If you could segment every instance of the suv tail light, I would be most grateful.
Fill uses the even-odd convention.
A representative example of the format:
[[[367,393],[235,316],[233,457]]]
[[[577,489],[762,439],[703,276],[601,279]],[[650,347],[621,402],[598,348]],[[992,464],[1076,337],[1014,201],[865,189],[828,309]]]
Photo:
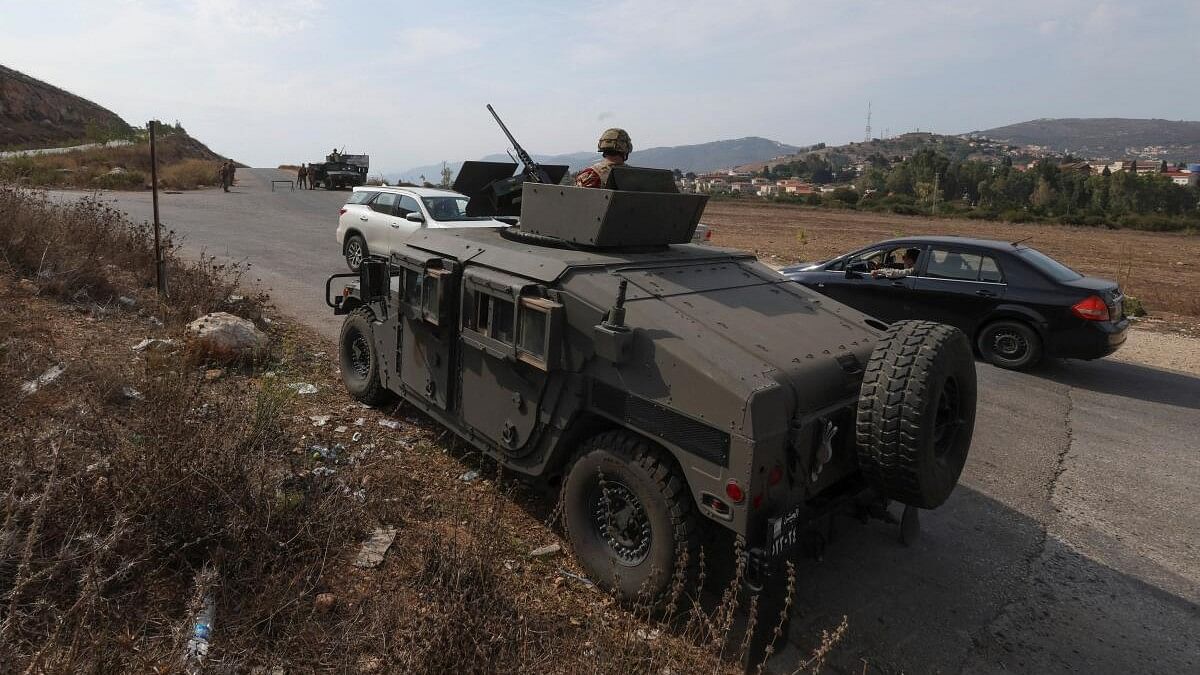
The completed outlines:
[[[1105,302],[1099,296],[1093,295],[1079,302],[1072,306],[1071,310],[1074,315],[1082,319],[1092,321],[1108,321],[1110,317],[1108,308]]]
[[[344,214],[347,210],[346,208],[340,208],[339,211],[339,216]]]

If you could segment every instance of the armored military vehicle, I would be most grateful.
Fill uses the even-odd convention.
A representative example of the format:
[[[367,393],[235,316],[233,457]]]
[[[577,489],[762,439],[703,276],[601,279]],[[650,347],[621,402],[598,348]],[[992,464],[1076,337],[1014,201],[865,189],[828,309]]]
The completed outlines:
[[[974,424],[976,381],[970,343],[957,329],[925,321],[885,324],[787,280],[745,252],[689,243],[707,197],[676,192],[668,171],[614,167],[606,190],[527,182],[512,190],[512,164],[480,164],[462,170],[478,184],[454,188],[471,195],[475,213],[520,216],[513,228],[418,230],[387,259],[367,259],[357,275],[333,275],[326,284],[327,301],[344,319],[338,352],[345,386],[358,400],[377,405],[399,396],[511,471],[560,485],[565,534],[588,575],[624,598],[667,593],[674,573],[694,566],[702,526],[725,528],[744,538],[751,581],[794,550],[814,524],[843,507],[879,512],[888,499],[925,510],[942,505],[954,488],[967,456]]]
[[[369,156],[344,154],[335,151],[327,156],[325,162],[314,162],[309,165],[315,170],[314,181],[314,187],[320,185],[328,190],[352,188],[366,183],[369,166]]]

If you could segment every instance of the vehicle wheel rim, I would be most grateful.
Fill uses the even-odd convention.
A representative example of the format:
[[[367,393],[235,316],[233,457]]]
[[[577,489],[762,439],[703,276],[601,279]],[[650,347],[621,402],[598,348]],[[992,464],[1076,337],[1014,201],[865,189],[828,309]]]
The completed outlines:
[[[939,395],[934,422],[934,456],[939,459],[944,458],[954,445],[960,428],[963,422],[960,412],[959,388],[956,380],[951,377],[946,380]]]
[[[349,341],[348,350],[349,364],[353,372],[360,378],[366,378],[370,371],[371,364],[370,347],[366,338],[361,332],[355,331],[352,335]]]
[[[1016,331],[1003,329],[994,333],[991,341],[992,352],[1005,361],[1018,361],[1028,353],[1029,344],[1025,336]]]
[[[346,257],[351,266],[358,267],[361,263],[363,258],[362,245],[356,240],[350,242],[347,246]]]
[[[601,479],[594,492],[592,502],[593,524],[599,537],[610,549],[619,563],[625,566],[635,566],[644,561],[649,553],[651,541],[651,529],[647,513],[639,498],[629,487],[618,481]]]

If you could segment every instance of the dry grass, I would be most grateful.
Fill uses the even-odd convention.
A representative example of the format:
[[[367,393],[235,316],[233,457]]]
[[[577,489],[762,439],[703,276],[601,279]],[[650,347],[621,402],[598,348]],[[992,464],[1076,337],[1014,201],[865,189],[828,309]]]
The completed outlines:
[[[528,551],[557,538],[524,485],[503,479],[433,424],[408,412],[366,410],[343,395],[327,342],[286,321],[265,322],[261,297],[230,302],[239,270],[179,260],[169,248],[172,294],[160,304],[146,287],[151,283],[148,232],[94,201],[56,206],[35,193],[5,190],[0,195],[0,313],[0,579],[0,670],[21,672],[179,672],[193,617],[209,601],[216,619],[206,664],[224,673],[278,665],[291,671],[604,673],[613,672],[733,672],[745,644],[737,635],[735,615],[760,620],[739,591],[738,572],[720,586],[716,602],[693,603],[680,584],[665,615],[621,606],[574,578],[579,569],[567,557],[529,558]],[[179,339],[184,320],[218,308],[255,319],[272,337],[271,355],[259,365],[217,369],[184,350],[134,353],[128,347],[147,336]],[[359,569],[350,565],[369,531],[385,524],[398,528],[396,541],[378,569]],[[29,394],[21,387],[58,363],[66,367],[61,376]],[[465,483],[458,477],[473,464],[494,477]],[[318,394],[298,397],[288,384],[315,383]],[[133,308],[111,299],[134,296]]]
[[[148,142],[139,142],[131,145],[108,146],[58,154],[22,156],[0,161],[0,181],[28,187],[73,187],[87,189],[143,189],[150,185],[150,158]],[[161,187],[177,189],[190,189],[198,186],[215,184],[218,159],[211,151],[186,135],[172,134],[157,140],[156,147]],[[213,167],[211,171],[201,169],[200,161]]]

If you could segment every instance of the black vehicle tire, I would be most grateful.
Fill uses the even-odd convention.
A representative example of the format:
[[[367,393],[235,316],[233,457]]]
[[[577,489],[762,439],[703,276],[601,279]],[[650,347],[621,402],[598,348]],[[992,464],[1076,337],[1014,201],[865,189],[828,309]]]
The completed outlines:
[[[369,309],[360,307],[347,315],[340,332],[339,341],[339,364],[343,381],[348,391],[356,400],[371,406],[383,405],[393,400],[393,394],[382,386],[379,373],[380,361],[376,344],[373,337],[373,314]]]
[[[875,347],[865,370],[857,411],[856,436],[859,466],[867,479],[884,497],[919,508],[934,508],[944,503],[955,487],[966,460],[971,442],[976,410],[976,371],[969,339],[957,328],[929,321],[900,321],[891,325],[884,339]]]
[[[327,191],[331,191],[335,189],[334,182],[332,178],[326,178],[324,186]]]
[[[987,325],[979,333],[977,341],[978,350],[983,359],[1001,368],[1020,370],[1031,368],[1042,359],[1042,345],[1040,337],[1034,329],[1026,323],[1018,320],[1000,320]]]
[[[343,254],[350,272],[358,272],[362,261],[369,255],[369,250],[364,238],[358,234],[353,234],[345,239],[343,250]]]
[[[699,539],[693,498],[684,478],[667,455],[636,435],[620,430],[598,434],[586,441],[569,470],[562,489],[562,514],[567,537],[580,563],[592,579],[624,601],[656,606],[668,600],[677,574],[684,588],[692,583],[699,555]]]

